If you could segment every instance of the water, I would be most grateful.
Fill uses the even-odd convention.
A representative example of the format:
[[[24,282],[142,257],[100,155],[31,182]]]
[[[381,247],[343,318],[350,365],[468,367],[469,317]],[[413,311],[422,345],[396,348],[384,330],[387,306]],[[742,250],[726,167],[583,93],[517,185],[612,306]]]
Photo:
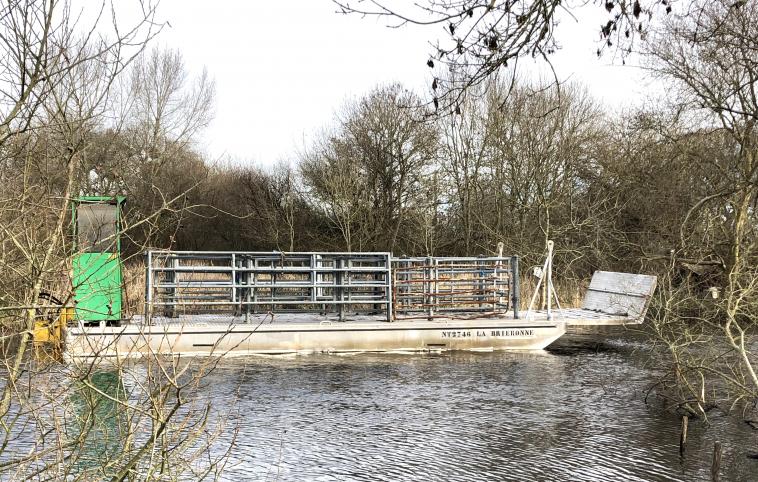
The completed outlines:
[[[722,480],[758,480],[758,461],[746,456],[758,452],[758,432],[738,420],[713,412],[710,426],[691,420],[687,454],[680,458],[678,447],[680,417],[643,402],[645,390],[656,374],[648,365],[650,358],[636,341],[615,337],[596,338],[566,338],[549,351],[522,353],[457,353],[438,355],[400,355],[310,356],[285,359],[225,359],[209,380],[207,391],[218,407],[234,407],[228,422],[239,429],[225,474],[227,480],[591,480],[710,480],[711,456],[716,439],[723,443]]]
[[[285,358],[244,357],[224,359],[194,395],[212,401],[214,412],[210,430],[223,420],[225,431],[213,449],[216,456],[228,449],[230,454],[223,480],[311,481],[362,480],[442,480],[459,481],[492,480],[599,481],[709,480],[714,441],[723,442],[722,480],[758,480],[758,461],[747,456],[758,453],[758,432],[739,419],[712,410],[709,425],[691,419],[686,456],[679,456],[680,417],[662,409],[659,401],[644,404],[645,392],[658,373],[643,341],[618,335],[564,337],[547,351],[531,352],[453,353],[433,355],[363,354],[350,356],[320,355]],[[10,450],[34,450],[35,438],[21,436]],[[66,385],[55,391],[65,397]]]

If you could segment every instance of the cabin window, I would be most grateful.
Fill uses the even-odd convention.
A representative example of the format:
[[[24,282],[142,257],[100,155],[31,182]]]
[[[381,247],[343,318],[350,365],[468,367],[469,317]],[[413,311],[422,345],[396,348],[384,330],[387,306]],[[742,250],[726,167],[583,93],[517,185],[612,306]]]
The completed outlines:
[[[117,224],[118,206],[107,204],[80,204],[77,209],[77,244],[79,252],[115,252],[117,239],[116,235],[117,231]]]

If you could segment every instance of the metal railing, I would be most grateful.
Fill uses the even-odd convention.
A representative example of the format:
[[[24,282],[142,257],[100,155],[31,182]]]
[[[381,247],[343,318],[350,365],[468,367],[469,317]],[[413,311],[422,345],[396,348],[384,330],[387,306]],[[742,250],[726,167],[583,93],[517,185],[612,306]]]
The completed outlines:
[[[348,314],[367,314],[383,316],[389,321],[401,318],[449,316],[455,313],[503,313],[511,309],[518,319],[518,257],[407,257],[393,258],[390,253],[267,252],[151,251],[146,254],[146,271],[145,316],[148,321],[155,314],[174,318],[183,314],[219,314],[249,317],[258,313],[306,313],[337,314],[340,320]]]
[[[392,320],[391,287],[391,257],[389,253],[332,253],[320,252],[298,253],[149,251],[146,263],[146,318],[150,318],[159,309],[164,316],[174,317],[180,314],[227,313],[232,309],[235,315],[249,315],[254,313],[279,312],[337,313],[342,320],[346,312],[385,313],[388,320]]]
[[[431,317],[441,314],[474,312],[479,313],[502,313],[514,308],[514,317],[518,318],[518,257],[479,257],[411,257],[393,258],[393,304],[395,313],[399,315],[413,316],[424,315]]]

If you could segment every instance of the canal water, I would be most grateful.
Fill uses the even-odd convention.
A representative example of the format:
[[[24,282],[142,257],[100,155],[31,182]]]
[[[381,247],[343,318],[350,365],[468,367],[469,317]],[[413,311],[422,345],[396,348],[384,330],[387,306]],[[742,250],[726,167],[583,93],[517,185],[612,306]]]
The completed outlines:
[[[212,449],[217,456],[229,450],[223,481],[404,481],[427,480],[464,481],[492,480],[513,481],[678,481],[709,480],[714,443],[719,440],[723,447],[721,481],[758,481],[758,444],[758,432],[738,418],[712,410],[709,424],[691,419],[687,450],[683,458],[679,454],[680,417],[665,410],[654,396],[645,404],[646,391],[659,373],[659,365],[642,340],[617,332],[600,336],[565,336],[545,351],[488,353],[315,355],[286,358],[247,357],[222,359],[193,395],[203,403],[210,398],[213,411],[208,430],[223,426],[224,431]],[[33,430],[27,438],[22,432],[8,452],[32,453],[37,445]],[[97,372],[98,383],[112,379],[112,386],[120,386],[115,372]],[[12,475],[0,471],[0,480],[16,480]],[[66,386],[57,387],[63,397]]]
[[[231,453],[224,477],[229,480],[391,480],[497,480],[596,481],[709,480],[714,441],[723,444],[722,480],[758,480],[758,461],[748,456],[758,453],[758,432],[733,417],[711,412],[710,425],[691,420],[686,455],[679,456],[680,417],[663,410],[658,401],[646,405],[643,396],[658,372],[644,344],[627,336],[567,336],[547,351],[531,352],[452,353],[435,355],[367,354],[348,356],[321,355],[286,358],[241,358],[224,360],[207,381],[204,395],[214,398],[214,406],[223,407],[227,424],[238,429],[235,439],[229,438]]]

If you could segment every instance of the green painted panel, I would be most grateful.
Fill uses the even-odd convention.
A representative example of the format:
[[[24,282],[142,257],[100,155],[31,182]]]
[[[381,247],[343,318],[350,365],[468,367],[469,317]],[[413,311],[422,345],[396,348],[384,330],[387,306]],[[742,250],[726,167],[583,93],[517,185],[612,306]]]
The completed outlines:
[[[121,265],[118,253],[100,252],[102,253],[83,253],[75,254],[73,260],[73,278],[77,319],[86,321],[117,320],[121,319],[122,278]]]

